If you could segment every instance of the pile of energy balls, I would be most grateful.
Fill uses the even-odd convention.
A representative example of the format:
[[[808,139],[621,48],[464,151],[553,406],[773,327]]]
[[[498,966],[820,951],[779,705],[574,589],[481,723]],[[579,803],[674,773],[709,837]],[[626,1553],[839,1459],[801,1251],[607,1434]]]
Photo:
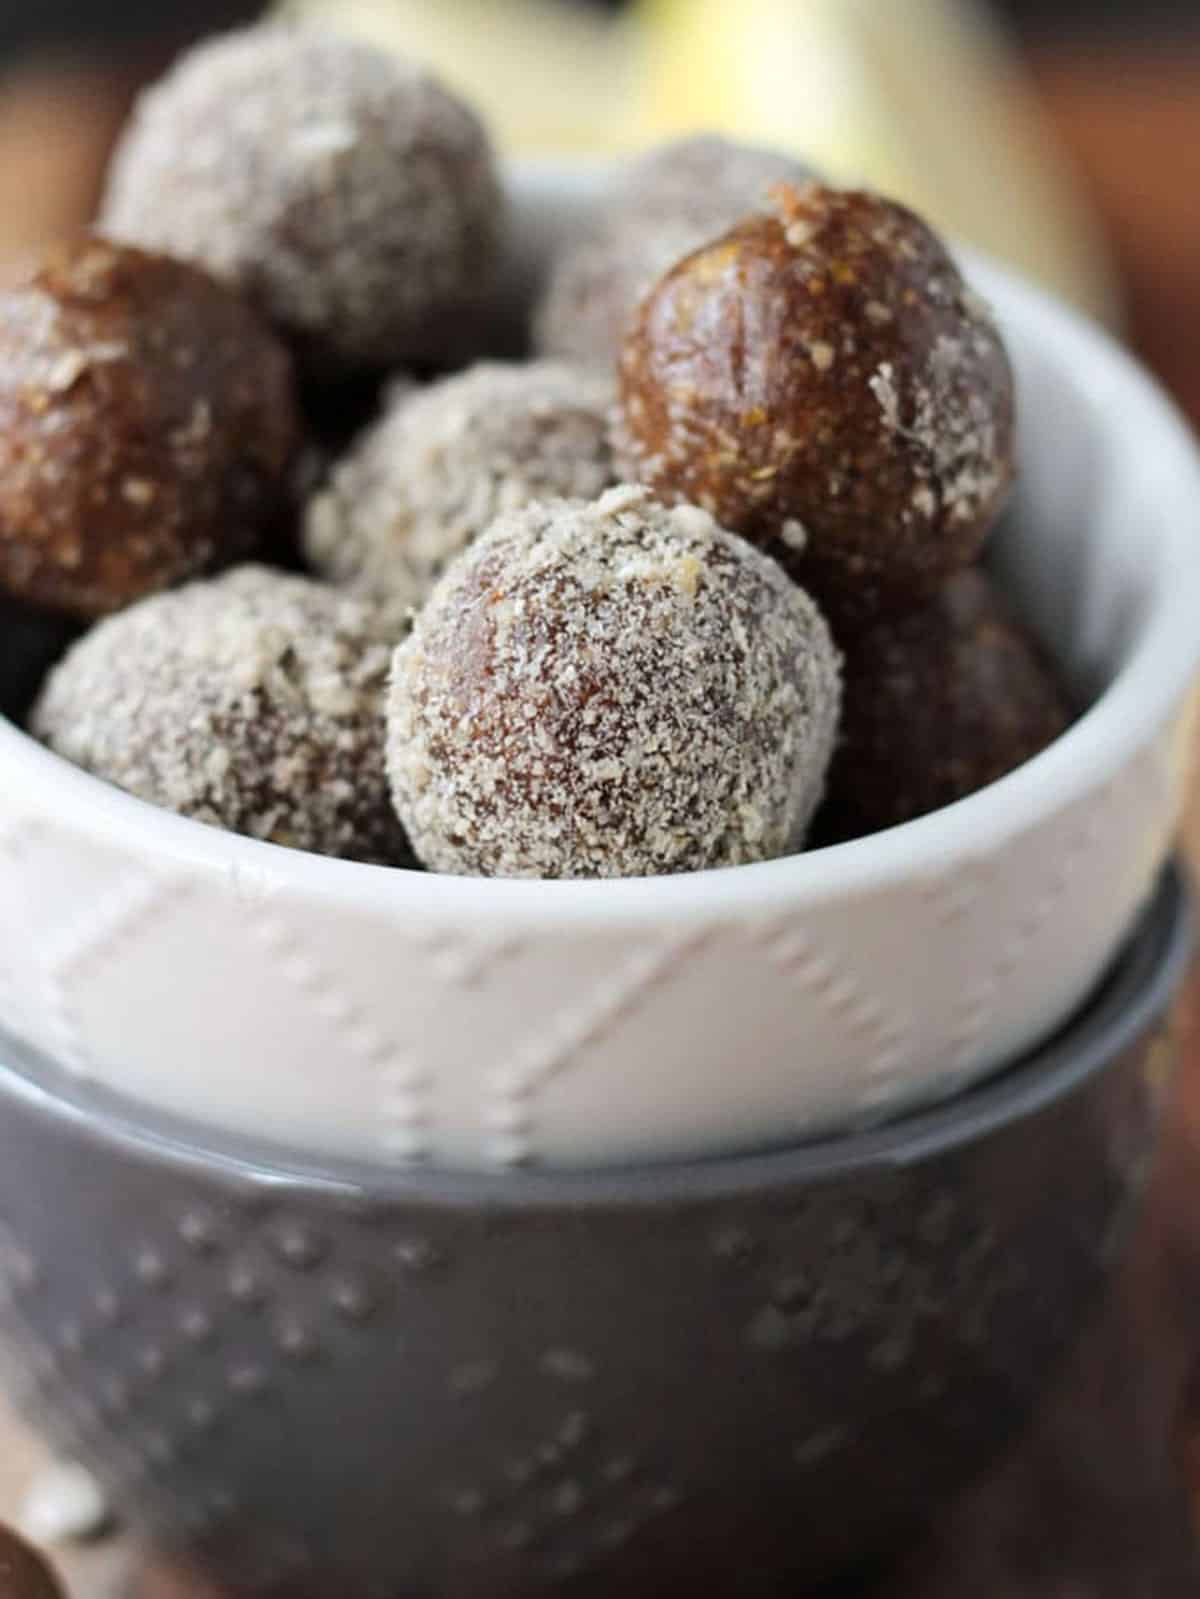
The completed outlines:
[[[976,564],[1014,477],[1013,377],[997,328],[935,234],[911,212],[876,195],[828,188],[793,158],[704,136],[655,149],[624,171],[590,230],[550,262],[519,361],[497,359],[500,287],[514,234],[487,134],[472,111],[420,68],[346,37],[270,24],[205,43],[143,98],[116,153],[98,226],[0,296],[0,590],[8,629],[43,629],[58,652],[32,694],[29,729],[64,758],[148,801],[231,831],[341,858],[472,875],[554,878],[666,874],[767,859],[891,826],[960,798],[1030,758],[1065,728],[1068,704],[1039,651]]]

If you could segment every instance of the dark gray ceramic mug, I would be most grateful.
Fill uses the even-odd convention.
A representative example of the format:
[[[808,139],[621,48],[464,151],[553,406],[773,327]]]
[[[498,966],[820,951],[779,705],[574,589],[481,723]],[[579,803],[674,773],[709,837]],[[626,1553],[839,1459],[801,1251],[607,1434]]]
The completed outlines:
[[[468,1599],[474,1595],[776,1595],[881,1550],[982,1466],[1035,1406],[1115,1261],[1148,1160],[1165,1051],[1161,1024],[1184,969],[1190,919],[1180,877],[1169,874],[1103,991],[1062,1035],[1023,1065],[947,1106],[876,1133],[755,1158],[609,1174],[466,1176],[310,1167],[304,1160],[219,1142],[98,1095],[10,1043],[0,1075],[0,1230],[4,1338],[18,1399],[51,1439],[98,1469],[123,1512],[160,1544],[208,1567],[240,1593],[347,1599]]]

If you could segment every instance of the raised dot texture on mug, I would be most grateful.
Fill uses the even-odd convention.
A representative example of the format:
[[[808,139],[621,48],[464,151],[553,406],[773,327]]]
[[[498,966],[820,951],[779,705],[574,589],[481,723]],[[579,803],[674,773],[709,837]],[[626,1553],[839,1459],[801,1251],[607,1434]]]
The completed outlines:
[[[404,1271],[422,1275],[443,1263],[443,1253],[430,1241],[416,1237],[399,1240],[393,1247],[393,1255],[398,1264]]]
[[[314,1334],[298,1319],[291,1317],[285,1317],[279,1321],[275,1328],[275,1341],[282,1353],[292,1361],[299,1362],[314,1359],[319,1352],[318,1342]]]
[[[208,1342],[214,1335],[214,1324],[208,1312],[197,1306],[190,1306],[182,1310],[179,1317],[179,1328],[184,1338],[191,1343],[200,1344]]]
[[[448,1385],[451,1393],[458,1397],[468,1397],[482,1392],[492,1385],[499,1374],[499,1365],[491,1359],[465,1363],[457,1367],[451,1372]]]
[[[80,1354],[84,1348],[85,1342],[84,1332],[80,1323],[71,1317],[59,1324],[58,1341],[64,1351],[71,1354]]]
[[[361,1323],[370,1319],[377,1308],[377,1302],[369,1287],[362,1280],[346,1277],[335,1280],[330,1286],[329,1295],[333,1307],[344,1320]]]
[[[187,1402],[185,1412],[189,1423],[197,1432],[206,1432],[212,1428],[217,1418],[217,1411],[213,1402],[204,1397],[196,1397]]]
[[[168,1285],[170,1278],[169,1269],[165,1260],[157,1250],[147,1247],[138,1251],[134,1258],[134,1274],[143,1285],[153,1288],[162,1288]]]
[[[577,1351],[565,1348],[556,1348],[545,1351],[540,1362],[541,1368],[547,1375],[560,1381],[572,1383],[588,1382],[595,1377],[595,1365],[591,1359]]]
[[[253,1363],[248,1362],[232,1366],[227,1375],[227,1384],[231,1391],[248,1396],[260,1395],[268,1386],[267,1375],[263,1368]]]
[[[179,1235],[188,1248],[198,1254],[207,1254],[216,1251],[219,1242],[216,1224],[212,1216],[205,1209],[197,1208],[185,1212],[178,1224]]]
[[[166,1360],[164,1352],[159,1345],[150,1344],[142,1347],[137,1354],[137,1363],[140,1369],[147,1377],[156,1378],[161,1375],[165,1368]]]
[[[312,1270],[325,1256],[325,1247],[322,1241],[314,1232],[300,1224],[284,1224],[273,1235],[273,1246],[279,1257],[288,1265],[300,1271]]]
[[[231,1269],[228,1279],[228,1289],[231,1297],[238,1303],[247,1307],[253,1307],[261,1303],[265,1296],[261,1281],[251,1267],[239,1263]]]
[[[123,1318],[124,1310],[121,1300],[110,1288],[102,1287],[95,1292],[93,1300],[97,1314],[104,1324],[114,1326]]]

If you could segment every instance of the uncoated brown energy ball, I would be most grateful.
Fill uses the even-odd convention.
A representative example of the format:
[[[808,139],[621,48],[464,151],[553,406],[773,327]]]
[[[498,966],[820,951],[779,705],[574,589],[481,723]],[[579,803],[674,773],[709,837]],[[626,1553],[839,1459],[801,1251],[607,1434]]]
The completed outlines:
[[[394,638],[371,607],[307,579],[251,565],[147,600],[99,624],[72,649],[50,677],[30,719],[33,732],[63,757],[147,801],[234,832],[323,854],[394,864],[410,858],[388,796],[384,762],[384,697]]]
[[[22,1540],[6,1528],[0,1528],[0,1599],[63,1599],[62,1590],[42,1558]]]
[[[678,260],[766,204],[771,186],[781,182],[801,183],[812,177],[812,171],[792,155],[703,133],[666,143],[630,165],[593,227],[554,262],[535,318],[535,343],[545,354],[611,368],[616,362],[627,325],[643,294]]]
[[[388,760],[395,803],[421,861],[441,871],[489,876],[561,878],[652,875],[761,860],[799,847],[822,790],[839,712],[839,658],[818,610],[775,564],[694,507],[664,508],[638,487],[617,486],[595,502],[540,502],[501,518],[448,570],[396,656],[389,702]]]
[[[336,581],[347,581],[397,610],[422,603],[447,563],[499,515],[539,498],[594,498],[614,480],[607,433],[614,388],[609,378],[550,361],[526,364],[483,363],[421,389],[400,388],[383,415],[336,468],[328,485],[314,496],[305,518],[305,551],[316,570]]]
[[[847,629],[918,603],[975,558],[1003,505],[1013,474],[1014,399],[1011,367],[987,309],[966,284],[938,237],[910,211],[877,196],[812,186],[779,192],[776,212],[751,218],[670,270],[644,301],[623,349],[617,464],[668,499],[695,502],[772,553],[818,599],[836,627]]]
[[[476,316],[491,287],[498,260],[501,198],[489,140],[476,115],[425,72],[388,52],[324,30],[269,23],[220,37],[189,52],[166,78],[144,96],[114,159],[102,219],[112,233],[198,261],[241,287],[292,338],[308,366],[320,372],[440,361],[459,352],[464,319]]]
[[[1065,730],[1071,719],[1067,699],[1035,641],[1014,621],[988,578],[976,570],[952,578],[932,603],[899,619],[881,622],[848,647],[841,732],[829,775],[828,796],[818,825],[823,841],[856,838],[933,812],[997,780],[1040,752]]]
[[[0,588],[33,605],[89,619],[245,553],[280,507],[298,430],[288,355],[240,298],[192,266],[91,236],[54,253],[22,283],[0,294]]]

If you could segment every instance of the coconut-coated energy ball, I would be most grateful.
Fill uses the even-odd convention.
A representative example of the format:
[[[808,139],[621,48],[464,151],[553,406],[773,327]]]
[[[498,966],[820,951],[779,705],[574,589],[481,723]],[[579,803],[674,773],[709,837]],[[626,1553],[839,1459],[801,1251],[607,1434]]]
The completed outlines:
[[[329,483],[312,500],[305,521],[304,546],[312,566],[334,581],[347,581],[396,609],[422,604],[447,563],[499,515],[539,498],[594,498],[614,481],[607,431],[614,390],[609,378],[550,361],[525,364],[484,363],[420,389],[401,387],[382,416],[336,468]]]
[[[257,565],[148,599],[97,625],[74,646],[50,676],[31,716],[31,730],[58,754],[144,800],[236,833],[319,853],[387,864],[406,860],[404,836],[389,801],[384,760],[384,698],[394,638],[372,607],[324,585]]]
[[[880,622],[847,647],[841,733],[829,775],[828,796],[818,825],[822,841],[844,840],[868,834],[935,811],[999,779],[1044,749],[1066,729],[1071,719],[1068,698],[1035,640],[1015,621],[989,578],[973,569],[950,580],[932,603],[901,618]]]
[[[668,142],[630,164],[594,226],[555,260],[535,316],[535,343],[544,354],[611,367],[615,364],[627,325],[642,295],[677,261],[767,203],[771,187],[781,182],[801,183],[812,177],[811,168],[783,152],[704,133]]]
[[[0,292],[0,589],[36,607],[90,619],[246,553],[280,511],[298,433],[290,360],[285,350],[240,297],[192,266],[93,236],[56,250],[21,282]]]
[[[219,37],[190,51],[164,79],[144,95],[114,158],[102,214],[106,228],[117,235],[194,260],[241,287],[290,338],[315,372],[439,362],[459,352],[466,321],[476,318],[491,288],[498,261],[502,203],[490,142],[477,116],[430,75],[392,53],[326,30],[267,23]]]
[[[770,551],[819,601],[838,630],[917,605],[976,557],[1004,505],[1013,475],[1014,401],[1010,362],[987,308],[969,288],[940,240],[913,212],[873,194],[813,186],[778,191],[775,211],[748,219],[672,268],[644,300],[622,350],[617,445],[618,466],[668,499],[701,504],[723,523]]]
[[[539,502],[498,519],[446,573],[396,654],[388,706],[388,761],[395,804],[420,860],[439,871],[481,876],[569,878],[665,874],[766,859],[799,848],[821,793],[836,730],[840,692],[840,659],[817,607],[767,558],[694,507],[664,508],[639,488],[619,484],[595,502]]]

